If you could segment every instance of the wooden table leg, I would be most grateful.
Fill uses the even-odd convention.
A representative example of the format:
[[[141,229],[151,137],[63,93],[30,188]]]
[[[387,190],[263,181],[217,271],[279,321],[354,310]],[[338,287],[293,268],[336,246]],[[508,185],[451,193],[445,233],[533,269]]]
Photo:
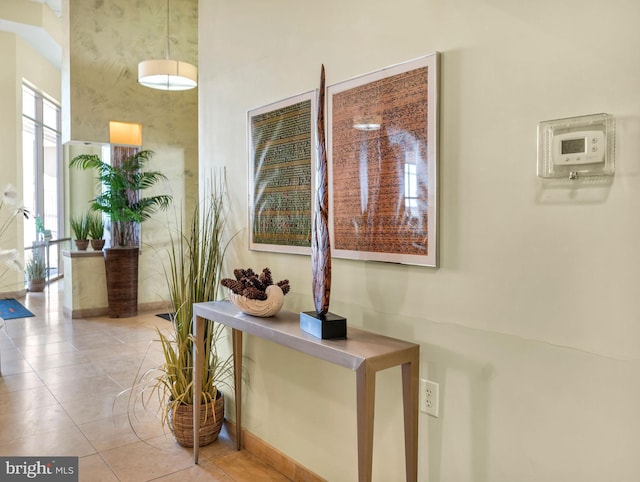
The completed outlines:
[[[419,352],[416,348],[417,353],[413,356],[411,361],[402,365],[402,380],[404,419],[405,444],[406,482],[417,482],[418,458],[418,417],[419,395]]]
[[[203,360],[204,354],[203,350],[204,346],[204,325],[205,319],[195,315],[192,328],[194,337],[193,352],[194,367],[193,384],[193,430],[194,452],[194,463],[198,464],[199,449],[200,409],[200,399],[201,393]]]
[[[366,361],[356,370],[357,386],[357,428],[358,450],[358,478],[359,482],[370,482],[372,477],[373,438],[374,422],[375,396],[375,370],[372,369]]]
[[[236,329],[232,329],[233,352],[234,364],[234,381],[235,401],[236,423],[236,449],[241,451],[241,415],[242,393],[242,331]]]

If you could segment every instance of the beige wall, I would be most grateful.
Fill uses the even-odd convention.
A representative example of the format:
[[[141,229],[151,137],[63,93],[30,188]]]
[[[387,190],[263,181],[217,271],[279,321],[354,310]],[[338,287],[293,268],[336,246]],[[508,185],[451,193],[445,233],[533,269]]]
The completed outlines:
[[[15,186],[21,186],[22,175],[20,154],[19,133],[17,121],[20,114],[15,97],[16,87],[16,35],[9,33],[0,32],[0,58],[6,59],[6,67],[0,71],[0,102],[2,106],[0,113],[0,146],[3,146],[2,173],[0,177],[0,190],[8,184]],[[0,240],[0,249],[18,249],[22,244],[22,220],[17,220],[5,233]],[[0,292],[11,292],[18,291],[23,289],[22,283],[24,275],[11,269],[0,280]],[[10,210],[5,207],[0,213],[0,225],[4,224],[10,215]],[[4,267],[0,269],[4,272]]]
[[[168,246],[167,226],[177,219],[188,218],[197,199],[198,134],[197,121],[197,89],[181,92],[165,92],[140,86],[137,82],[137,64],[143,60],[165,57],[167,11],[166,3],[149,0],[138,2],[111,0],[97,3],[78,0],[69,0],[62,15],[69,24],[69,36],[63,59],[63,71],[69,75],[69,89],[65,85],[63,108],[63,140],[76,143],[91,142],[97,145],[109,142],[108,124],[110,120],[139,123],[143,126],[143,148],[156,152],[148,167],[162,172],[169,177],[169,182],[159,184],[154,193],[171,193],[175,203],[168,213],[159,213],[142,226],[143,254],[140,267],[139,303],[159,302],[167,297],[166,286],[160,260]],[[196,0],[171,1],[171,58],[197,63],[197,24],[198,6]],[[71,186],[76,185],[75,176],[81,176],[79,183],[86,183],[86,174],[72,169],[69,174]]]
[[[640,29],[640,4],[627,1],[508,2],[503,0],[411,1],[354,0],[241,2],[200,1],[200,174],[205,179],[218,166],[226,165],[232,197],[232,224],[243,231],[231,251],[229,267],[271,267],[278,278],[289,278],[293,287],[284,307],[295,311],[312,309],[309,257],[247,251],[247,201],[246,110],[318,87],[320,63],[326,64],[328,84],[436,51],[441,51],[440,186],[440,269],[334,260],[331,311],[347,316],[350,325],[418,342],[422,348],[421,376],[441,383],[441,418],[420,415],[420,480],[492,482],[637,480],[640,474],[637,452],[640,442],[640,329],[638,224],[640,125]],[[356,480],[354,374],[248,336],[246,365],[249,373],[244,409],[246,428],[331,481]],[[536,126],[539,121],[602,112],[612,113],[617,117],[616,174],[611,184],[548,184],[536,177]],[[399,369],[379,376],[375,430],[374,481],[403,480]]]

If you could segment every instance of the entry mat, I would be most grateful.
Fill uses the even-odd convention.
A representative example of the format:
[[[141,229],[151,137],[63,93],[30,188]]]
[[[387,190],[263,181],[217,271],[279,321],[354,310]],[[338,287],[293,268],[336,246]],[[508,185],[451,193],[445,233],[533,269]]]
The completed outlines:
[[[173,316],[173,313],[161,313],[155,315],[157,316],[164,319],[168,321],[171,321],[171,317]]]
[[[10,319],[33,317],[34,315],[20,303],[15,299],[0,299],[0,318],[7,320]]]

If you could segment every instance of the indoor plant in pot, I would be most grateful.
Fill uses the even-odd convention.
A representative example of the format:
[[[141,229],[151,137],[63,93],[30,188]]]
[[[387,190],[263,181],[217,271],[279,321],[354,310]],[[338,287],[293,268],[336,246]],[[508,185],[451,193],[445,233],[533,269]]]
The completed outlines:
[[[162,421],[168,425],[179,444],[188,447],[193,446],[193,340],[192,331],[193,303],[217,299],[218,286],[221,279],[221,270],[228,242],[224,242],[225,215],[222,189],[217,189],[203,204],[202,210],[197,206],[186,231],[171,236],[168,261],[165,271],[173,312],[171,316],[172,328],[158,329],[159,339],[164,357],[163,363],[140,376],[129,394],[135,398],[141,398],[146,407],[155,394],[160,404]],[[200,429],[199,446],[206,445],[216,440],[224,419],[224,397],[219,388],[228,384],[233,368],[232,354],[223,355],[219,350],[220,343],[226,335],[222,324],[206,323],[203,376],[200,390]]]
[[[91,201],[91,209],[95,211],[105,213],[111,222],[111,247],[104,250],[108,301],[108,313],[110,317],[128,317],[137,315],[138,271],[139,245],[137,238],[137,226],[148,219],[159,210],[166,210],[173,198],[166,194],[142,197],[141,192],[153,187],[160,181],[168,179],[159,171],[143,171],[153,155],[151,150],[141,150],[125,157],[112,165],[102,161],[98,155],[83,154],[72,159],[69,166],[84,169],[93,169],[97,172],[96,183],[103,188],[101,194]]]
[[[75,243],[76,247],[79,251],[86,251],[89,244],[89,240],[88,217],[85,213],[80,216],[78,217],[72,217],[70,221],[71,228],[75,239]]]
[[[88,234],[90,238],[90,242],[93,250],[98,251],[102,250],[105,244],[105,240],[103,239],[104,233],[104,224],[101,213],[90,213],[87,220],[88,228]]]
[[[25,265],[25,275],[27,282],[27,289],[31,292],[40,292],[44,289],[46,281],[46,267],[44,259],[38,250],[34,250],[31,259],[28,260]]]

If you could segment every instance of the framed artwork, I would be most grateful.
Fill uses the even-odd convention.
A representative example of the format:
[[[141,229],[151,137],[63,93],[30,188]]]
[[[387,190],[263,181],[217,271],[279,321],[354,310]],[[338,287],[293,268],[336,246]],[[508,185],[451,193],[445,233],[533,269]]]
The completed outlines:
[[[438,267],[438,208],[437,203],[438,169],[437,135],[438,129],[438,52],[424,57],[329,86],[327,90],[328,111],[329,207],[329,221],[333,257],[409,264]]]
[[[315,156],[314,136],[315,90],[248,111],[249,191],[249,248],[254,250],[301,254],[310,254],[312,221],[313,217],[313,195]]]

